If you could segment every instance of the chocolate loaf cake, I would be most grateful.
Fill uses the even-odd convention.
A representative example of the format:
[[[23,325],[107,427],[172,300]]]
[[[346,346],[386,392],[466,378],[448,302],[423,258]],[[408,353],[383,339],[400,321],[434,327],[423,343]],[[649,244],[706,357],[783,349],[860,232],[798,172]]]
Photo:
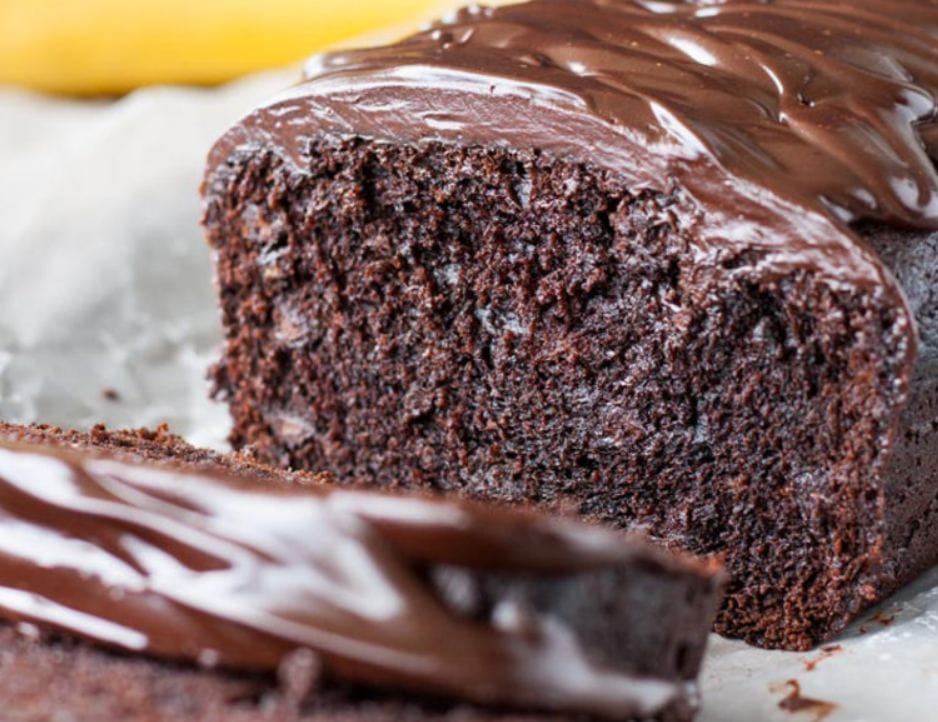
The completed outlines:
[[[719,598],[721,578],[717,565],[671,555],[634,538],[567,520],[426,496],[404,496],[331,486],[325,477],[277,472],[243,457],[227,457],[193,448],[163,431],[110,433],[100,427],[88,435],[47,428],[0,427],[0,621],[0,702],[10,722],[67,718],[76,722],[156,720],[310,720],[469,720],[691,720],[697,705],[695,681]]]
[[[284,467],[328,470],[342,480],[459,491],[473,496],[564,507],[628,528],[641,528],[685,550],[724,554],[733,578],[716,630],[767,647],[804,649],[835,634],[861,611],[938,560],[938,179],[932,159],[938,148],[938,6],[911,0],[722,0],[536,0],[495,9],[474,6],[394,46],[327,55],[309,63],[307,80],[242,119],[211,150],[204,186],[204,226],[214,254],[226,344],[214,376],[218,396],[231,404],[234,445]]]

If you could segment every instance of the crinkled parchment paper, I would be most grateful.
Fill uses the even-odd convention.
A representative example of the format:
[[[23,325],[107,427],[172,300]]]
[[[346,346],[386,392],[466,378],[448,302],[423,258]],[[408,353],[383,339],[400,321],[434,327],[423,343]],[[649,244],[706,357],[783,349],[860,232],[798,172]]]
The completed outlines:
[[[22,422],[43,421],[82,428],[99,421],[118,426],[154,425],[164,421],[196,443],[223,447],[228,421],[225,409],[207,401],[205,371],[217,349],[218,333],[208,254],[198,229],[199,203],[197,193],[204,157],[214,138],[251,105],[286,85],[294,72],[262,75],[219,90],[145,89],[116,102],[77,103],[0,90],[0,418]],[[928,722],[938,719],[938,569],[848,631],[836,648],[807,654],[771,653],[713,637],[703,679],[704,722],[814,721],[839,722]],[[793,681],[799,682],[801,694],[822,704],[778,704],[793,694]]]

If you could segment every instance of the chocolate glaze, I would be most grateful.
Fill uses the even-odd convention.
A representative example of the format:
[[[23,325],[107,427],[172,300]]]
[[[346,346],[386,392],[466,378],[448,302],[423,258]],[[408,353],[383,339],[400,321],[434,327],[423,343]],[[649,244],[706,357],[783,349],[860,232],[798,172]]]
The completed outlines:
[[[529,148],[614,169],[638,188],[683,189],[689,194],[685,221],[704,270],[742,249],[759,253],[758,270],[768,279],[803,268],[819,273],[835,284],[854,283],[885,296],[901,309],[898,325],[908,333],[907,371],[915,355],[915,329],[901,290],[873,250],[849,227],[856,219],[871,218],[918,228],[938,228],[938,176],[928,154],[938,148],[935,93],[938,87],[938,4],[930,0],[769,0],[765,2],[646,0],[538,0],[499,8],[471,7],[394,46],[329,54],[310,61],[306,81],[249,115],[214,147],[208,175],[234,153],[253,148],[276,149],[303,169],[306,142],[317,134],[362,136],[401,142],[436,140]]]
[[[694,2],[543,0],[498,10],[469,8],[440,26],[395,47],[330,55],[311,65],[311,93],[324,74],[356,79],[388,73],[408,78],[400,69],[412,67],[503,78],[518,83],[547,86],[628,135],[639,136],[642,145],[671,155],[677,175],[692,188],[701,182],[681,162],[712,162],[781,196],[812,204],[822,200],[848,218],[873,216],[931,228],[938,227],[938,180],[916,125],[934,117],[938,70],[935,60],[938,6],[927,2],[863,2],[780,0],[765,2]],[[471,138],[476,118],[435,118],[437,123],[457,124]]]
[[[611,568],[638,561],[664,569],[679,568],[670,557],[612,533],[566,521],[462,503],[314,486],[277,486],[4,443],[0,447],[0,617],[49,625],[127,650],[233,668],[274,669],[296,648],[314,649],[328,669],[350,680],[485,703],[585,713],[619,719],[649,716],[688,695],[688,684],[637,677],[591,660],[562,622],[537,617],[508,603],[488,622],[465,618],[446,607],[427,580],[426,571],[437,566],[555,576]]]

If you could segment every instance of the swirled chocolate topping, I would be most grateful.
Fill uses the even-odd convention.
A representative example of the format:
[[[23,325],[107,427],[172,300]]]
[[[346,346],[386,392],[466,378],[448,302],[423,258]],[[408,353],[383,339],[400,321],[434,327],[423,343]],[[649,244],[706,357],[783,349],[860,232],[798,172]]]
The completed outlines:
[[[893,283],[875,255],[846,225],[867,217],[913,227],[938,229],[938,175],[928,153],[938,150],[935,95],[938,90],[938,5],[929,0],[763,0],[535,0],[526,4],[464,9],[425,32],[388,47],[336,53],[312,60],[306,81],[244,121],[216,149],[215,162],[221,162],[235,146],[261,142],[301,159],[304,139],[319,132],[358,135],[405,142],[433,139],[532,148],[615,169],[639,187],[686,189],[699,206],[695,235],[704,254],[742,246],[762,250],[766,273],[809,267],[835,278],[891,289]]]
[[[489,619],[457,613],[430,580],[454,571],[551,578],[644,566],[711,580],[712,571],[676,562],[668,556],[608,532],[570,522],[468,504],[323,487],[278,486],[31,447],[0,444],[0,617],[49,625],[122,649],[236,668],[272,669],[298,647],[315,651],[328,671],[351,681],[499,705],[580,712],[622,719],[649,715],[685,698],[686,682],[644,678],[587,654],[563,619],[541,617],[521,605],[502,600]],[[709,620],[700,620],[704,636]]]

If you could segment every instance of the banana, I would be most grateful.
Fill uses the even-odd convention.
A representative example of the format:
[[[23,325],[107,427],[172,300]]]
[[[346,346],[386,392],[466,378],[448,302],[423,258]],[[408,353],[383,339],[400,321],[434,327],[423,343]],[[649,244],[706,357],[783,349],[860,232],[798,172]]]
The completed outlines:
[[[46,92],[79,95],[120,94],[143,85],[162,83],[187,84],[216,84],[255,70],[289,64],[337,42],[390,26],[411,29],[441,6],[438,0],[0,0],[0,84],[18,84]]]

